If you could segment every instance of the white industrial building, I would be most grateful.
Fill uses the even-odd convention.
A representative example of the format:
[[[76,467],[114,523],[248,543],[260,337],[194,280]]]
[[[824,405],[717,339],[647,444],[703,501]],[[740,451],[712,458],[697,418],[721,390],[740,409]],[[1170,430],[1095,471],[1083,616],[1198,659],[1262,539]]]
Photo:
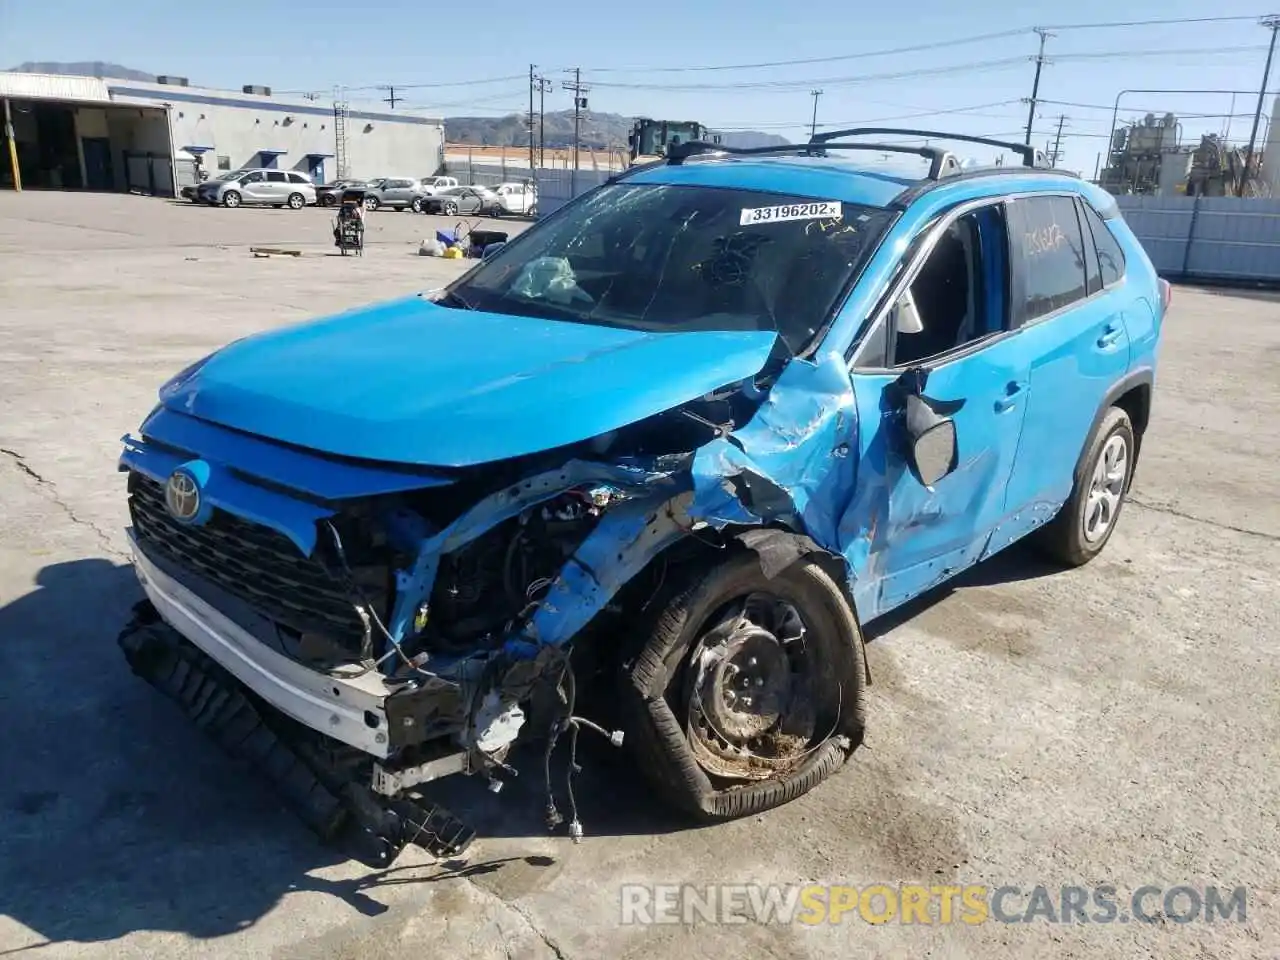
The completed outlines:
[[[184,78],[160,77],[157,82],[0,72],[0,107],[4,110],[6,142],[0,142],[0,188],[17,186],[12,157],[16,159],[22,188],[136,191],[169,196],[196,180],[198,168],[211,175],[252,165],[301,171],[320,183],[340,177],[431,176],[443,165],[444,120],[404,110],[367,109],[360,105],[273,96],[268,88],[247,86],[238,92],[190,86]]]

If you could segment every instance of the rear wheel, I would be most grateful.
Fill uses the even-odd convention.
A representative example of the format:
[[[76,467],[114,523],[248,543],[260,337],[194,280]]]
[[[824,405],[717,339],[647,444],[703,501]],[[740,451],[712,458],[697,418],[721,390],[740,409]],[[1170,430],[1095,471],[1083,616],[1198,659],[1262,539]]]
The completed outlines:
[[[1069,566],[1082,566],[1100,553],[1114,532],[1133,474],[1136,446],[1132,423],[1127,413],[1118,407],[1110,407],[1093,434],[1076,476],[1071,496],[1052,521],[1044,527],[1037,538],[1041,547],[1053,558]]]
[[[229,190],[224,193],[222,200],[223,205],[229,208],[235,208],[241,206],[241,194],[237,191],[233,190]]]
[[[305,197],[300,193],[295,192],[290,194],[288,198],[288,205],[290,209],[297,210],[302,209],[305,205]]]
[[[621,698],[628,735],[645,775],[669,803],[703,820],[724,820],[756,813],[800,797],[840,767],[863,739],[865,668],[863,641],[855,616],[836,582],[814,560],[802,559],[770,578],[763,573],[757,554],[735,550],[713,565],[699,565],[669,594],[649,628],[642,652],[625,671]]]
[[[457,203],[450,201],[443,204],[442,213],[447,216],[452,216],[457,214],[458,210]]]

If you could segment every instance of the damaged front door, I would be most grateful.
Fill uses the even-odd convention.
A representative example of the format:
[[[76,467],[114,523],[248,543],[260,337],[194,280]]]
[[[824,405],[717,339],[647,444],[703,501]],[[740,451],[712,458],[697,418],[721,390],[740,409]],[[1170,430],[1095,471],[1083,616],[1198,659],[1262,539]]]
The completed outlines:
[[[992,203],[961,208],[933,227],[904,275],[904,285],[856,354],[852,379],[860,427],[856,492],[841,525],[842,547],[855,575],[855,601],[864,622],[905,602],[982,557],[989,534],[999,525],[1007,509],[1006,493],[1021,433],[1030,362],[1023,346],[1009,328],[1008,242],[1003,206]],[[951,463],[931,465],[925,472],[913,459],[913,440],[908,430],[908,408],[920,410],[922,401],[936,419],[951,420],[957,453]]]

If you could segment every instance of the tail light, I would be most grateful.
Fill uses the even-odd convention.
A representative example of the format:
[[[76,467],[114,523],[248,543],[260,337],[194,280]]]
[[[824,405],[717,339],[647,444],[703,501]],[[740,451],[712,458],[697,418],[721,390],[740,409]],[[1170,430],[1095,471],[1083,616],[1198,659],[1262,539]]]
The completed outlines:
[[[1160,289],[1161,301],[1161,319],[1167,314],[1172,298],[1172,288],[1170,283],[1162,278],[1158,280]]]

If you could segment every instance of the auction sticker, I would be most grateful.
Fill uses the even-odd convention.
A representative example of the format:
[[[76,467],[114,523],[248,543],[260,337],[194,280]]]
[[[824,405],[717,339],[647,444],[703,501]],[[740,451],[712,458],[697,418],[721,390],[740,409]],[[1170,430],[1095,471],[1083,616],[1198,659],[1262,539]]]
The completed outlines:
[[[754,208],[745,208],[741,209],[740,225],[745,225],[759,223],[834,218],[838,219],[842,217],[842,203],[838,201],[816,201]]]

